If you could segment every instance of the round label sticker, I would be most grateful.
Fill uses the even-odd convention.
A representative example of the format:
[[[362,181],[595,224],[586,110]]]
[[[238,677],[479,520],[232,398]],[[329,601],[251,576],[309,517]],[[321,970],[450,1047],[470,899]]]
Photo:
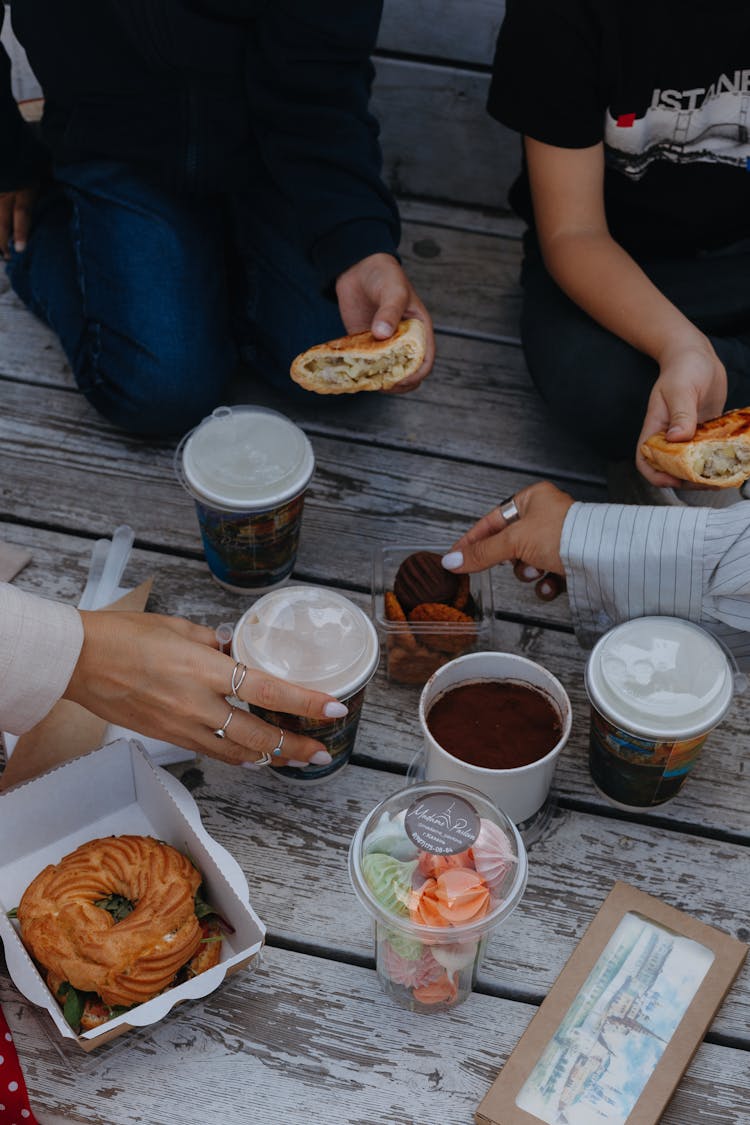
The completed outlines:
[[[474,843],[480,831],[480,819],[474,807],[465,799],[449,792],[437,792],[415,800],[405,813],[405,829],[412,842],[421,850],[437,855],[451,855],[465,851]]]

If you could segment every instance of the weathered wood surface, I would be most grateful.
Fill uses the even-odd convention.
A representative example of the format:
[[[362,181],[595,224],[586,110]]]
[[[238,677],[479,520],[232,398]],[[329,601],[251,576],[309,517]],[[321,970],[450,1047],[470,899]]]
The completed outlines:
[[[502,209],[508,208],[507,194],[520,166],[520,141],[518,135],[491,118],[485,109],[490,82],[489,75],[472,70],[390,58],[377,58],[372,108],[380,123],[385,178],[392,190],[402,196],[417,196]]]
[[[518,221],[476,216],[472,227],[448,225],[449,209],[412,204],[405,205],[401,249],[404,264],[416,288],[429,308],[435,322],[442,331],[518,344],[518,320],[520,309],[520,289],[518,283],[521,259],[520,229]],[[52,334],[41,330],[38,342],[33,339],[34,318],[29,315],[9,288],[3,274],[0,292],[0,337],[4,342],[2,355],[4,374],[22,373],[34,380],[36,364],[48,380],[59,381],[60,355]],[[451,284],[446,287],[445,278],[451,277]],[[45,357],[45,351],[57,353]]]
[[[457,62],[488,66],[493,58],[496,37],[505,11],[504,0],[464,0],[459,4],[446,0],[411,0],[407,5],[398,0],[384,0],[383,12],[378,40],[378,51],[444,60],[446,65]]]
[[[0,977],[0,998],[18,1042],[29,1047],[27,1073],[42,1125],[113,1125],[202,1125],[214,1119],[233,1125],[279,1122],[302,1125],[473,1125],[474,1111],[533,1014],[531,1006],[478,993],[455,1011],[430,1017],[385,1005],[372,970],[269,947],[258,970],[237,974],[212,996],[174,1011],[162,1023],[111,1043],[90,1057],[54,1049],[32,1008]],[[724,1125],[746,1125],[746,1052],[706,1043],[699,1050],[662,1120],[663,1125],[692,1125],[703,1121]]]

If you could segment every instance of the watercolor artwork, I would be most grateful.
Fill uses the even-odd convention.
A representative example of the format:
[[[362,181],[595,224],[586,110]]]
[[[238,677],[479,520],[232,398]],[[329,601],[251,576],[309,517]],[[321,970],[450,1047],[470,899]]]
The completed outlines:
[[[625,914],[516,1098],[516,1105],[548,1125],[624,1125],[674,1032],[705,977],[715,956],[711,950],[633,913]]]

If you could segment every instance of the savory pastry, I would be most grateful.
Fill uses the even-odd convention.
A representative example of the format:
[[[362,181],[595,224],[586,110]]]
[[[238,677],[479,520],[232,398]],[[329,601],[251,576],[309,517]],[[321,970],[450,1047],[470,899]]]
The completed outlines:
[[[36,876],[23,895],[17,911],[23,942],[36,961],[46,970],[48,983],[55,996],[64,1001],[69,991],[96,994],[107,1008],[129,1007],[151,999],[173,983],[178,972],[196,957],[205,938],[196,910],[196,897],[202,877],[190,860],[166,844],[145,836],[113,836],[88,842]]]
[[[291,366],[291,378],[305,389],[321,394],[340,394],[387,390],[418,370],[424,360],[426,340],[424,326],[418,318],[401,321],[393,336],[384,340],[377,339],[368,331],[346,336],[312,347],[295,358]]]
[[[750,407],[733,410],[711,420],[699,424],[692,440],[683,442],[669,442],[664,433],[653,434],[641,447],[642,454],[653,467],[684,480],[722,488],[737,487],[750,477]]]

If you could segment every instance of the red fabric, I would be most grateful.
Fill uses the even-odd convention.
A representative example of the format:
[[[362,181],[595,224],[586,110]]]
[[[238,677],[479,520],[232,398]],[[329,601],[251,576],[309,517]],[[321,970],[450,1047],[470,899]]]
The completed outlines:
[[[616,123],[619,128],[628,128],[633,127],[636,119],[636,113],[630,113],[618,116]]]
[[[25,1082],[9,1027],[0,1007],[0,1125],[40,1125],[31,1110]]]

